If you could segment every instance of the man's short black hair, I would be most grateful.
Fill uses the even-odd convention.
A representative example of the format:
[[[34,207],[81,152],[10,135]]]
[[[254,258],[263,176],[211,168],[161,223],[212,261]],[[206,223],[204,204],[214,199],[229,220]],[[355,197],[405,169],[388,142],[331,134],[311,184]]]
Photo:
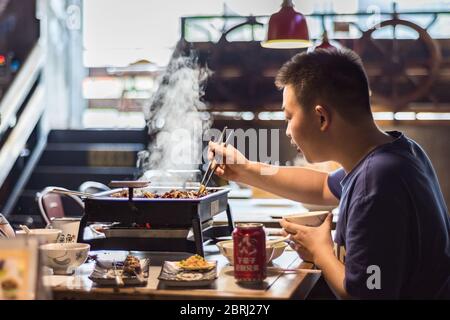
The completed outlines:
[[[360,58],[356,53],[348,49],[317,49],[313,51],[300,53],[296,55],[282,66],[277,75],[275,83],[279,89],[283,88],[287,85],[293,85],[297,99],[302,108],[311,109],[316,105],[320,104],[334,109],[345,118],[350,120],[365,115],[371,115],[368,80]]]

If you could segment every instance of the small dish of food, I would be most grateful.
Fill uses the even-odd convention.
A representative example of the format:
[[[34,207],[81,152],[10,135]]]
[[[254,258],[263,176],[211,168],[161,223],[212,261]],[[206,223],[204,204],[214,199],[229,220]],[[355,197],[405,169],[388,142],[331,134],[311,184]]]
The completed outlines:
[[[190,257],[187,259],[179,261],[165,261],[161,270],[161,272],[158,278],[161,284],[169,286],[176,286],[181,287],[186,286],[190,287],[195,286],[199,287],[211,285],[217,277],[217,261],[207,261],[201,256],[196,255]]]
[[[177,266],[180,268],[184,270],[199,271],[207,271],[212,269],[215,267],[215,263],[209,262],[199,255],[195,255],[185,259],[178,262],[177,261]]]
[[[89,278],[91,280],[100,286],[113,286],[118,285],[117,279],[121,280],[125,286],[141,286],[147,284],[148,272],[150,263],[149,259],[140,259],[136,256],[128,255],[124,261],[115,263],[114,261],[112,266],[103,263],[98,260],[97,259],[95,267]]]

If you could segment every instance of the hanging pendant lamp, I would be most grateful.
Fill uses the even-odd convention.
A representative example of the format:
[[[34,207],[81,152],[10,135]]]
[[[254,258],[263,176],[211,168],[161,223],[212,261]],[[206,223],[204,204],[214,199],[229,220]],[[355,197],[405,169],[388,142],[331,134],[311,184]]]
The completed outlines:
[[[304,15],[294,10],[294,6],[292,0],[283,0],[281,8],[278,12],[272,15],[269,20],[267,37],[265,41],[261,42],[262,47],[280,49],[285,49],[306,48],[312,46],[312,42],[310,41],[306,19]]]

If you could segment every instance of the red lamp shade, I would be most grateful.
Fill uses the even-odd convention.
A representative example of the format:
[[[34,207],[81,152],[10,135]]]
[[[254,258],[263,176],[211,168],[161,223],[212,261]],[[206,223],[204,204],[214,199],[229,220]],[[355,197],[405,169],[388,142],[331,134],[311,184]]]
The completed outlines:
[[[321,44],[318,45],[314,48],[317,49],[322,49],[337,50],[337,48],[330,43],[328,37],[327,33],[328,32],[324,31],[322,40]]]
[[[262,47],[269,48],[285,49],[304,48],[312,46],[312,42],[309,39],[308,29],[305,16],[300,13],[295,11],[293,8],[292,0],[284,0],[281,9],[270,17],[267,36],[266,40],[261,43]]]

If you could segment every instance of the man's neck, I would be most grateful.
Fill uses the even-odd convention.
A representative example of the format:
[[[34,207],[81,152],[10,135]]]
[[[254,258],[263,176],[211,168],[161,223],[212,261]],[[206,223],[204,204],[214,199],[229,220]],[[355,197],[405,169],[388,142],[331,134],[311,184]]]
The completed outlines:
[[[389,135],[383,132],[373,123],[369,123],[365,126],[348,127],[340,136],[339,141],[341,141],[337,149],[339,150],[336,155],[336,159],[343,167],[346,172],[350,172],[362,159],[374,149],[379,146],[386,143],[392,142],[393,138]]]

